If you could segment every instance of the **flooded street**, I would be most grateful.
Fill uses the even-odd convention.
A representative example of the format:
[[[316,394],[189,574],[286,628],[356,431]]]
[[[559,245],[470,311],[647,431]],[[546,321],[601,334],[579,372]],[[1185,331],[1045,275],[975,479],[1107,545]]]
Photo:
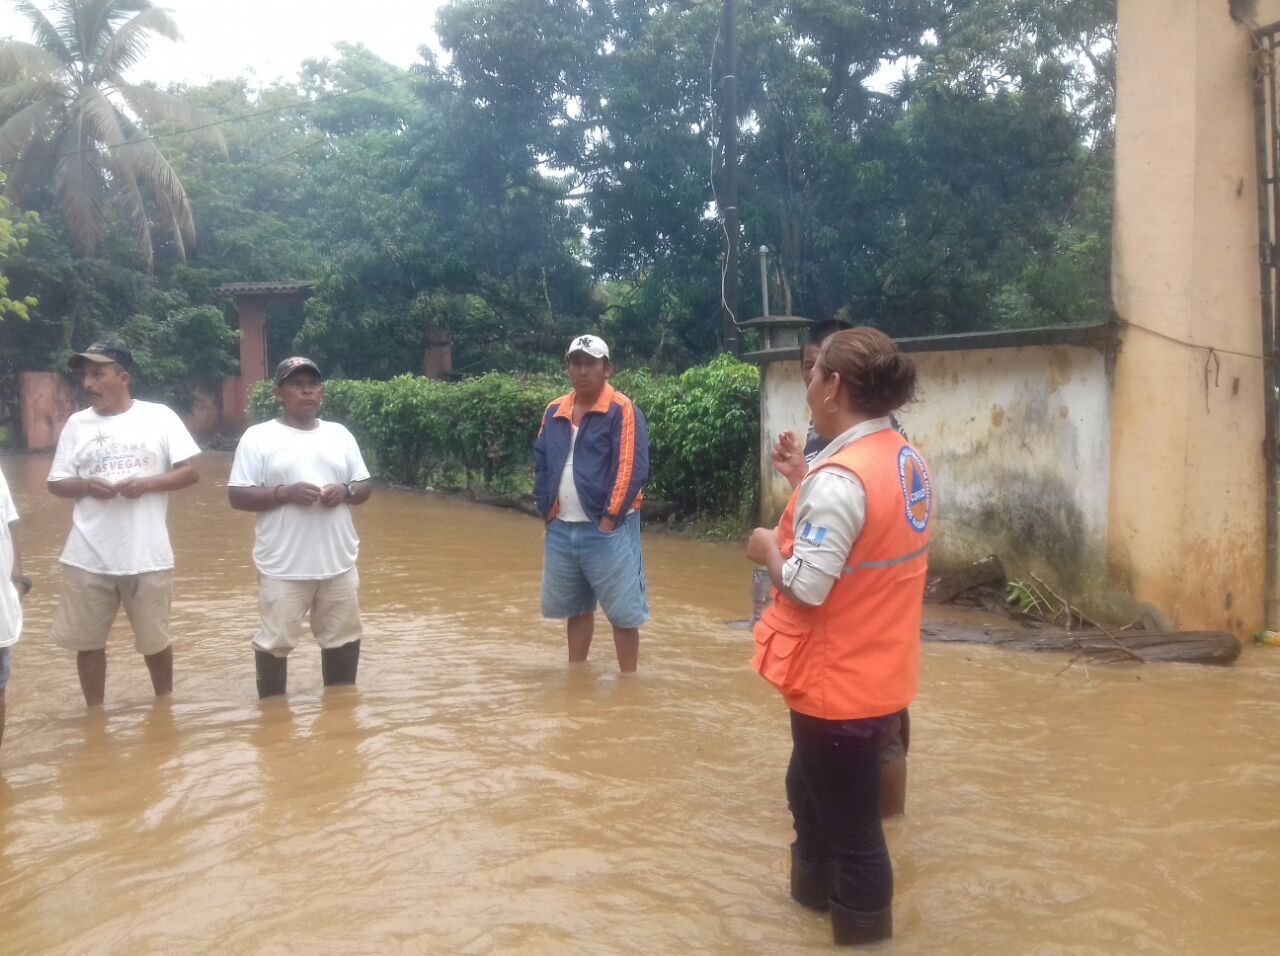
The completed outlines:
[[[0,953],[643,953],[800,953],[830,949],[829,922],[787,899],[787,847],[791,836],[782,783],[789,745],[784,704],[750,669],[751,635],[724,622],[748,614],[750,569],[736,548],[653,534],[644,538],[653,621],[643,632],[639,677],[620,681],[602,616],[588,667],[568,672],[561,624],[538,617],[541,523],[525,516],[407,491],[379,491],[358,513],[365,636],[358,688],[321,693],[318,652],[309,637],[291,658],[289,698],[257,703],[250,640],[256,627],[256,583],[250,560],[253,519],[226,506],[227,456],[205,455],[200,486],[172,497],[169,522],[177,560],[174,612],[176,690],[171,704],[157,704],[121,614],[110,644],[106,714],[86,716],[71,657],[48,642],[70,504],[44,493],[47,458],[3,459],[23,521],[19,532],[35,587],[26,606],[27,630],[15,650],[0,774]],[[886,824],[896,874],[895,939],[874,951],[895,954],[1275,953],[1280,932],[1280,648],[1248,647],[1234,668],[1159,664],[1062,668],[1067,658],[975,646],[925,645],[913,727],[907,817]]]

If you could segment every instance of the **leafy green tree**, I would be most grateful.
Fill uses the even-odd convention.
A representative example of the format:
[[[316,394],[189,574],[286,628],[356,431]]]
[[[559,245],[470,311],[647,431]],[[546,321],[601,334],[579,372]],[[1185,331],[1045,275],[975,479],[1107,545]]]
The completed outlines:
[[[29,309],[37,304],[37,299],[30,295],[15,299],[8,296],[9,280],[5,273],[4,262],[12,253],[25,247],[27,243],[27,234],[32,225],[38,222],[38,218],[29,212],[25,217],[13,218],[11,205],[4,197],[0,196],[0,322],[9,317],[25,320],[29,319]],[[0,173],[0,184],[4,178]]]
[[[146,0],[53,0],[53,21],[30,0],[16,0],[15,5],[31,22],[35,42],[0,41],[0,165],[8,170],[7,196],[19,204],[55,207],[80,254],[94,258],[102,252],[107,235],[107,199],[116,201],[149,271],[154,265],[153,222],[160,227],[181,261],[196,238],[193,211],[182,183],[148,132],[149,123],[178,123],[221,150],[222,140],[217,128],[200,128],[205,118],[182,98],[125,80],[124,73],[142,59],[152,33],[176,40],[181,36],[167,12]]]
[[[1114,86],[1114,0],[762,0],[740,10],[739,43],[742,257],[737,263],[744,316],[760,313],[752,250],[763,243],[773,247],[775,292],[794,312],[820,318],[840,313],[906,334],[1102,318],[1108,314],[1110,132]],[[518,0],[458,0],[442,13],[440,37],[450,56],[449,81],[484,114],[513,133],[513,144],[565,178],[567,195],[587,212],[590,261],[604,288],[610,333],[633,348],[680,360],[706,354],[715,346],[723,238],[716,218],[713,151],[718,141],[718,91],[711,81],[723,71],[719,11],[711,5],[639,2],[525,5]]]
[[[172,165],[185,184],[191,203],[199,210],[197,251],[184,263],[175,263],[169,277],[195,299],[206,299],[213,288],[225,282],[313,278],[319,271],[324,245],[318,243],[313,216],[320,200],[313,187],[315,162],[323,159],[324,139],[307,114],[307,101],[295,84],[281,82],[254,90],[244,79],[214,81],[204,86],[171,88],[171,92],[222,123],[227,155],[214,154],[196,142],[175,138],[171,153]]]
[[[381,82],[372,108],[360,101],[375,90],[329,100],[317,116],[326,137],[325,156],[313,169],[316,230],[328,253],[316,294],[296,344],[347,375],[384,377],[418,370],[429,333],[448,333],[455,339],[455,368],[468,372],[524,366],[560,349],[562,340],[599,312],[585,259],[581,213],[563,202],[562,188],[543,173],[527,146],[430,63],[413,78],[397,83],[355,51],[348,51],[328,69],[324,89],[339,92]]]
[[[70,217],[56,209],[55,174],[43,181],[24,160],[14,192],[45,213],[2,264],[11,299],[39,298],[27,322],[0,323],[0,362],[6,369],[58,367],[66,350],[142,316],[154,323],[210,301],[214,287],[232,281],[308,278],[319,287],[308,305],[271,316],[271,350],[307,350],[335,374],[381,378],[416,372],[428,339],[451,334],[458,372],[559,369],[564,338],[585,329],[606,335],[624,368],[683,369],[717,350],[724,237],[717,215],[718,76],[724,69],[718,5],[671,0],[455,0],[440,13],[441,61],[428,54],[408,72],[355,45],[303,64],[298,78],[260,86],[240,79],[143,91],[193,110],[186,116],[131,108],[120,90],[125,136],[160,136],[170,172],[201,216],[195,242],[166,238],[176,205],[137,179],[155,239],[143,253],[115,158],[136,147],[109,148],[86,101],[87,132],[102,224],[96,259],[82,259]],[[772,308],[818,318],[839,314],[905,335],[1073,322],[1108,317],[1114,94],[1115,0],[760,0],[740,10],[739,44],[742,253],[737,263],[744,317],[760,313],[755,247],[772,246]],[[36,44],[1,46],[0,130],[51,130],[30,108],[61,87],[73,80],[27,69],[80,51],[56,16],[38,29]],[[167,19],[149,3],[62,0],[55,10],[103,13],[107,46],[137,58],[148,35],[168,35]],[[199,112],[225,131],[226,158],[184,130]],[[27,156],[46,159],[60,152],[50,133],[30,134]],[[127,330],[147,342],[149,332],[137,322]]]
[[[134,360],[134,395],[161,402],[181,411],[189,410],[192,403],[192,384],[202,384],[216,389],[223,378],[238,371],[238,333],[228,326],[220,310],[211,306],[183,307],[162,315],[133,315],[102,331],[101,336],[127,343]],[[65,369],[72,350],[58,355],[58,365]]]

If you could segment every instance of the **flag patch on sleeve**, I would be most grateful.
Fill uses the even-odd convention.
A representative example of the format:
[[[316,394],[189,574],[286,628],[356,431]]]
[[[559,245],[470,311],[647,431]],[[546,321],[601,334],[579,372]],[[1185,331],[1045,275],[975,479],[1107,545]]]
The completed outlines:
[[[806,521],[801,528],[799,535],[799,539],[810,545],[817,546],[821,544],[827,532],[826,527],[813,527],[812,523]]]

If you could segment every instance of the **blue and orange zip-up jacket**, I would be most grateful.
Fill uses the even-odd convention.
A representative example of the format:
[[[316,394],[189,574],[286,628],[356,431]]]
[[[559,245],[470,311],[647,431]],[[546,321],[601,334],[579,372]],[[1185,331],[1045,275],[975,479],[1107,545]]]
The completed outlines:
[[[595,524],[606,516],[619,524],[627,513],[641,504],[641,490],[649,473],[647,424],[642,414],[626,396],[606,383],[595,404],[582,415],[573,460],[573,477],[584,511]],[[559,505],[558,496],[560,480],[572,444],[572,418],[576,393],[571,392],[548,403],[534,448],[535,466],[534,498],[540,512],[548,522],[556,517]]]

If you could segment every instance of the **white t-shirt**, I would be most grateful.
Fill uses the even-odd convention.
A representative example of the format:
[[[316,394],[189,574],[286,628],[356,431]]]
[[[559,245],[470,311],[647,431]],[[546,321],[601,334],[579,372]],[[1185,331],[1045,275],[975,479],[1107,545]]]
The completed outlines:
[[[10,523],[19,519],[7,482],[0,472],[0,649],[15,644],[20,637],[23,621],[22,609],[17,588],[10,582],[13,573],[14,557]]]
[[[272,487],[304,481],[318,486],[367,480],[370,476],[353,435],[341,424],[319,420],[313,430],[298,430],[274,419],[247,429],[237,447],[228,486],[233,487]],[[256,567],[264,576],[288,580],[322,580],[342,574],[355,565],[360,547],[349,507],[344,503],[330,509],[318,501],[309,507],[289,503],[257,514],[253,556]]]
[[[165,405],[135,400],[127,411],[113,416],[101,416],[92,407],[71,415],[61,433],[48,480],[101,478],[115,485],[130,477],[148,477],[166,474],[173,466],[197,456],[201,450],[177,415]],[[172,568],[174,561],[166,525],[168,493],[147,493],[133,500],[118,496],[104,501],[86,495],[75,502],[71,530],[60,562],[91,572],[116,575],[137,574]]]
[[[571,426],[572,430],[570,449],[561,475],[558,493],[559,507],[556,515],[557,519],[567,522],[585,522],[589,520],[582,505],[573,476],[573,466],[574,452],[579,431],[579,426]]]

